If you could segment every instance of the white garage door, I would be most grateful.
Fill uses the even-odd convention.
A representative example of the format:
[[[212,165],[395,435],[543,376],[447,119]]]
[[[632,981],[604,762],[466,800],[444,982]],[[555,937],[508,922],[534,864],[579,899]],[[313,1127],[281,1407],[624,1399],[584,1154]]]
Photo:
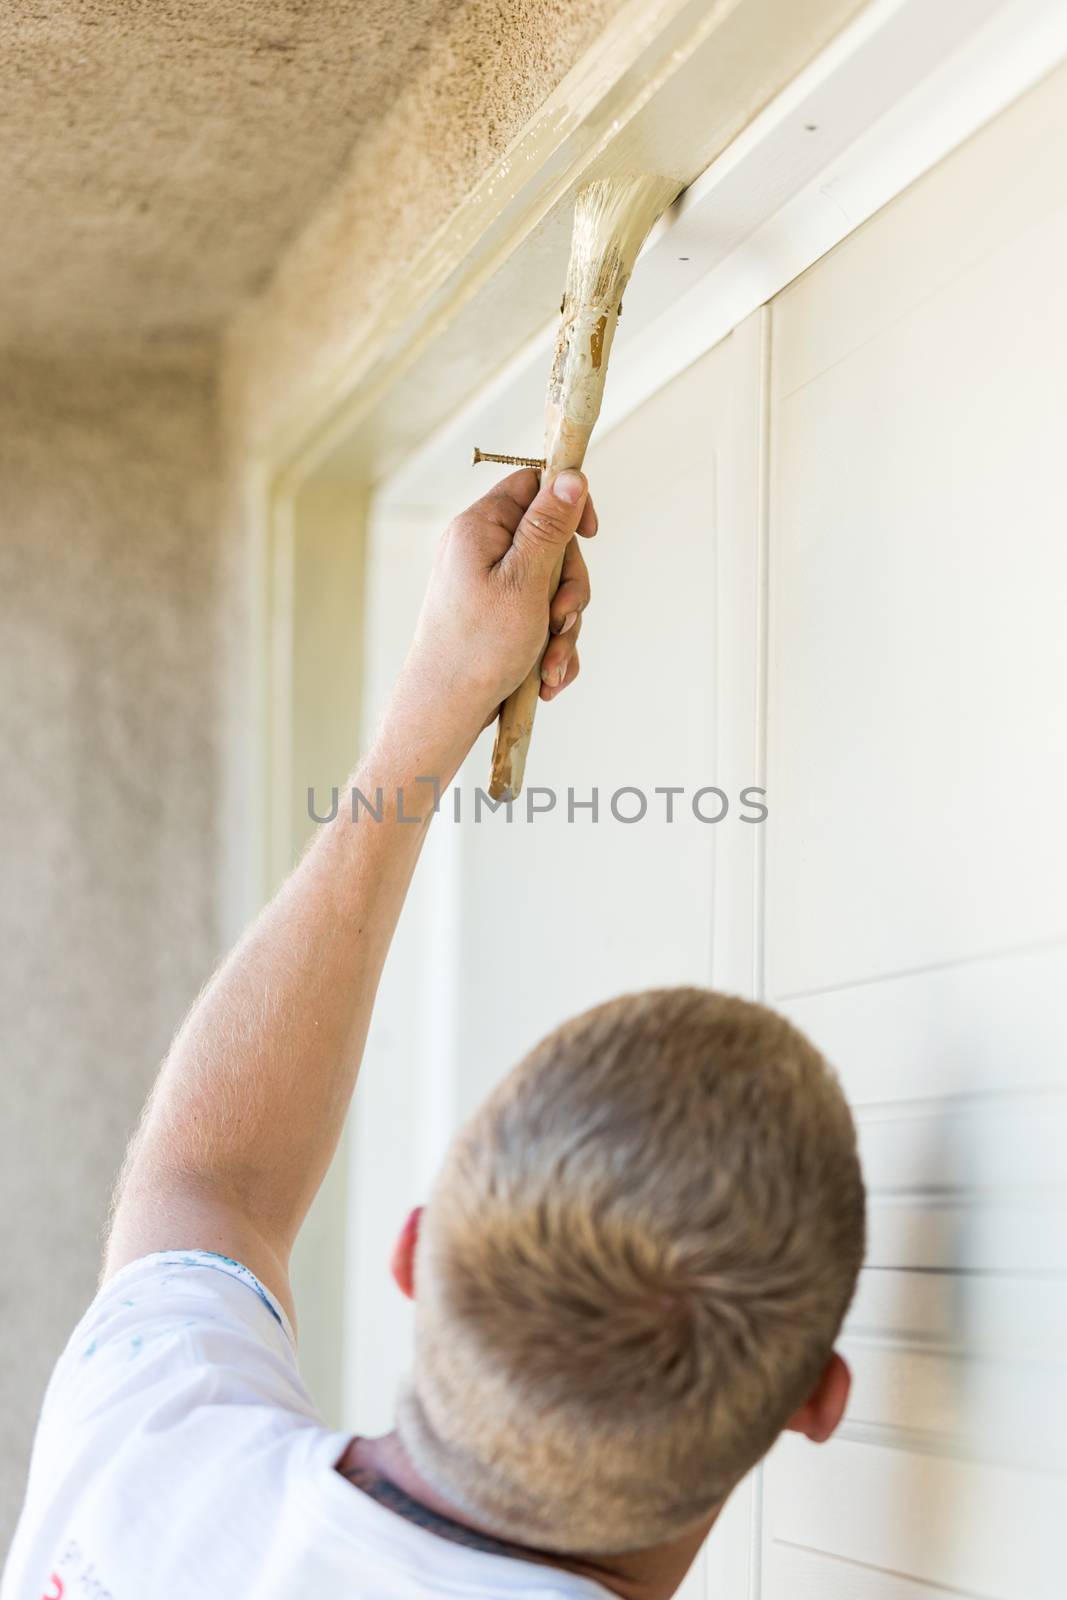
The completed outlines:
[[[1067,943],[1067,646],[1067,512],[1064,498],[1067,320],[1067,104],[1062,77],[1045,84],[781,294],[772,307],[768,778],[775,811],[766,835],[766,990],[837,1062],[858,1114],[872,1207],[868,1261],[844,1346],[855,1373],[854,1398],[840,1440],[816,1451],[791,1438],[774,1452],[764,1475],[764,1594],[778,1600],[804,1595],[915,1598],[945,1592],[1025,1600],[1062,1595],[1067,1317]]]
[[[426,1177],[448,1129],[535,1038],[571,1011],[629,987],[694,980],[767,997],[807,1029],[838,1066],[857,1111],[872,1202],[870,1253],[844,1344],[855,1373],[854,1401],[839,1439],[819,1449],[791,1435],[736,1496],[685,1592],[739,1600],[930,1600],[945,1593],[995,1600],[1048,1600],[1063,1593],[1067,1395],[1067,851],[1064,826],[1067,729],[1067,378],[1067,76],[1059,73],[954,154],[597,444],[588,464],[602,519],[580,686],[539,716],[527,779],[556,800],[531,821],[440,822],[418,901],[391,961],[360,1100],[356,1167],[354,1425],[387,1424],[391,1383],[406,1361],[406,1315],[374,1290],[389,1232]],[[433,519],[392,519],[373,540],[369,583],[387,660],[405,628]],[[714,825],[692,815],[692,793],[714,784],[732,806]],[[740,789],[766,784],[770,817],[761,827],[741,821]],[[390,1116],[422,1140],[406,1167],[382,1132]],[[465,801],[488,772],[484,743],[460,779]],[[598,790],[600,816],[566,807]],[[665,787],[685,791],[667,823]]]

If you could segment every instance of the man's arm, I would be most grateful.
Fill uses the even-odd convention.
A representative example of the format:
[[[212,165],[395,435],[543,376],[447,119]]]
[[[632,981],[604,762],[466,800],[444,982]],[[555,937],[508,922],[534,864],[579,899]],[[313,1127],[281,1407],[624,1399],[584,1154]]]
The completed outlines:
[[[544,662],[542,698],[551,699],[576,676],[580,614],[588,598],[587,574],[573,532],[595,533],[596,520],[581,476],[567,473],[537,493],[534,473],[514,473],[452,523],[441,542],[413,644],[372,747],[356,771],[334,821],[322,827],[301,862],[216,973],[187,1018],[157,1079],[120,1179],[103,1276],[144,1254],[165,1248],[208,1248],[241,1260],[274,1291],[292,1315],[287,1265],[292,1244],[336,1148],[358,1072],[380,974],[432,813],[435,780],[443,790],[501,701],[523,680],[552,631]],[[351,786],[373,802],[382,790],[383,819],[351,821]],[[550,607],[548,588],[557,552],[567,545],[562,583]]]

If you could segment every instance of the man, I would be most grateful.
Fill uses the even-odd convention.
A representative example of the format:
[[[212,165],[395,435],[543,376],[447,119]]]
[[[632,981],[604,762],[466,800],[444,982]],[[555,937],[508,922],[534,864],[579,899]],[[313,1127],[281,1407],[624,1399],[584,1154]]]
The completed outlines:
[[[825,1440],[845,1409],[849,1373],[833,1347],[863,1256],[864,1201],[851,1118],[836,1082],[815,1050],[782,1019],[758,1007],[691,988],[628,996],[563,1025],[512,1072],[454,1143],[425,1212],[409,1219],[397,1247],[394,1275],[416,1304],[416,1365],[392,1434],[375,1440],[330,1433],[317,1417],[297,1371],[288,1265],[292,1244],[333,1153],[349,1103],[383,963],[433,809],[432,776],[445,786],[500,703],[525,676],[551,633],[541,674],[546,701],[573,681],[588,578],[575,536],[597,530],[584,477],[567,471],[539,490],[530,472],[511,475],[451,525],[442,541],[413,644],[376,738],[352,784],[386,803],[378,823],[343,806],[198,999],[157,1080],[119,1184],[100,1292],[61,1357],[45,1400],[24,1512],[3,1585],[2,1600],[267,1597],[618,1596],[667,1600],[680,1582],[730,1490],[786,1426]],[[550,600],[551,571],[562,548],[564,581]]]

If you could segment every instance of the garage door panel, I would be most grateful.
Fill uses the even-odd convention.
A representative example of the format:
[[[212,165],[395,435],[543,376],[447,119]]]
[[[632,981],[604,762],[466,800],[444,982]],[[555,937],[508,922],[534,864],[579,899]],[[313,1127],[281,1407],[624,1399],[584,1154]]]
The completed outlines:
[[[993,1274],[962,1278],[959,1274],[908,1270],[867,1269],[861,1272],[858,1288],[845,1325],[845,1335],[946,1349],[965,1347],[974,1352],[1005,1354],[1038,1358],[1061,1355],[1067,1348],[1067,1280],[1046,1275],[1032,1278]]]
[[[865,1600],[945,1600],[945,1589],[941,1586],[933,1587],[913,1580],[776,1540],[768,1551],[764,1584],[765,1600],[856,1600],[859,1595]],[[964,1596],[964,1600],[978,1599]]]
[[[1054,1535],[1067,1515],[1067,1479],[1057,1474],[1024,1473],[1012,1467],[844,1440],[815,1447],[796,1435],[785,1435],[768,1459],[765,1481],[768,1547],[782,1540],[899,1576],[992,1600],[1057,1600],[1062,1592],[1062,1568]],[[852,1592],[869,1600],[866,1586]]]
[[[1060,210],[918,306],[913,313],[774,406],[768,776],[776,811],[768,837],[767,961],[772,992],[789,995],[1064,937],[1067,876],[1067,841],[1054,800],[1067,781],[1062,733],[1067,717],[1067,540],[1063,539],[1061,455],[1067,412],[1057,327],[1063,329],[1062,276],[1067,254],[1067,212]],[[892,273],[895,254],[917,246],[903,208],[874,221],[888,242],[884,272]],[[775,334],[814,313],[796,290],[775,309]]]
[[[773,303],[769,571],[765,953],[768,994],[825,1050],[855,1107],[870,1202],[867,1260],[841,1342],[855,1378],[848,1414],[836,1441],[818,1450],[791,1436],[775,1447],[764,1474],[764,1592],[773,1599],[807,1592],[911,1599],[930,1590],[1002,1600],[1043,1600],[1062,1591],[1060,1533],[1067,1510],[1067,1182],[1067,832],[1061,824],[1067,777],[1067,567],[1061,467],[1067,412],[1061,357],[1066,338],[1067,208],[1049,151],[1067,147],[1067,101],[1043,85],[818,264]]]
[[[813,1039],[837,1070],[853,1104],[862,1107],[929,1098],[996,1093],[1008,1086],[1017,1093],[1067,1088],[1067,945],[1055,945],[928,971],[886,977],[875,982],[777,1002],[784,1011]]]

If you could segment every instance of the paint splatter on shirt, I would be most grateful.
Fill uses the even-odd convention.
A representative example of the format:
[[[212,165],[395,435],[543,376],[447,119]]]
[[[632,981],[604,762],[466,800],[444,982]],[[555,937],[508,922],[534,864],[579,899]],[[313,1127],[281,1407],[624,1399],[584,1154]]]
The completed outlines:
[[[109,1280],[73,1333],[48,1387],[36,1440],[26,1501],[0,1589],[0,1600],[170,1600],[176,1595],[206,1600],[305,1600],[312,1594],[335,1600],[512,1600],[605,1600],[606,1591],[572,1574],[451,1543],[378,1503],[335,1471],[351,1437],[324,1425],[299,1374],[294,1336],[282,1306],[244,1265],[218,1253],[186,1250],[153,1254],[129,1265]]]

